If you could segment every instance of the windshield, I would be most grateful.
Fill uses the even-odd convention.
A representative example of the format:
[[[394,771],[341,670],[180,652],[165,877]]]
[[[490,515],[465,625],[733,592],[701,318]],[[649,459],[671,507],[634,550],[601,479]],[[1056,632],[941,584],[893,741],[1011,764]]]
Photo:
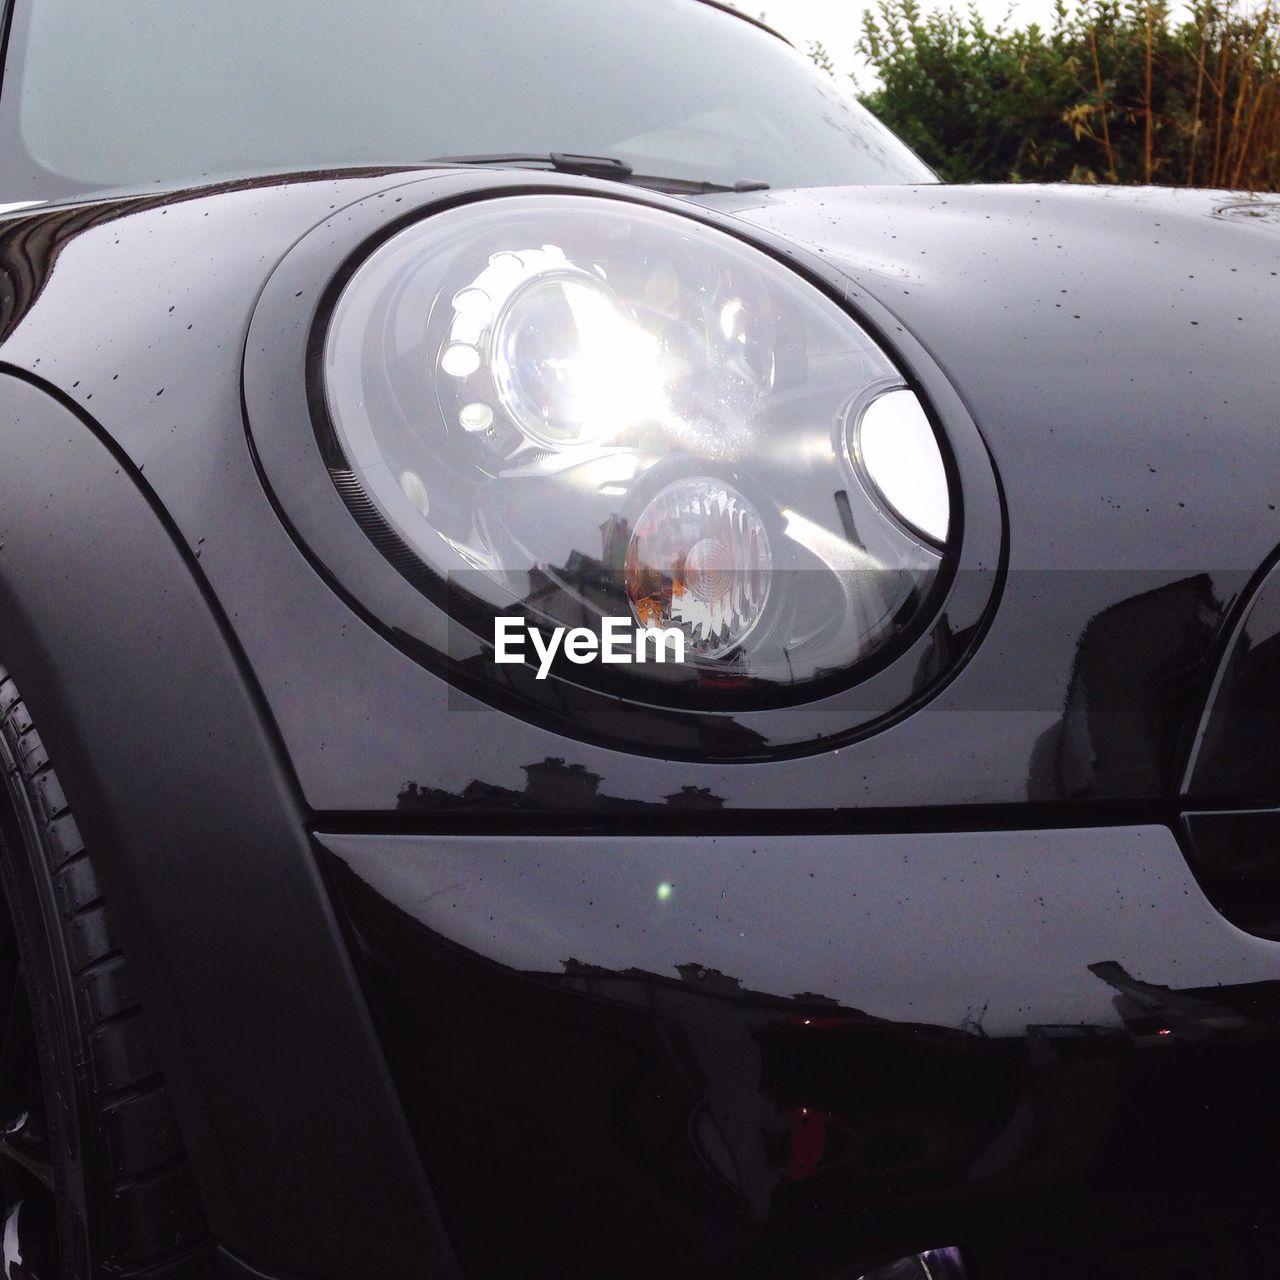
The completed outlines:
[[[17,0],[0,101],[0,200],[60,197],[99,189],[187,185],[255,174],[348,166],[409,165],[450,155],[558,151],[618,157],[640,174],[723,184],[757,181],[778,187],[933,181],[933,175],[906,147],[787,43],[747,21],[695,0],[361,0],[360,4],[287,0]]]

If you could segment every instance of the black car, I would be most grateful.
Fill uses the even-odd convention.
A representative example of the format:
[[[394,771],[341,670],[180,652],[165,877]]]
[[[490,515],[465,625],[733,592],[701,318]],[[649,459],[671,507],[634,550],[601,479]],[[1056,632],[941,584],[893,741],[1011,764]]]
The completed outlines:
[[[9,0],[0,93],[0,807],[0,1151],[3,1278],[721,1280],[1254,1278],[1280,1275],[1280,573],[1280,205],[1225,192],[948,186],[767,27],[700,0],[371,0],[359,6],[254,0]]]

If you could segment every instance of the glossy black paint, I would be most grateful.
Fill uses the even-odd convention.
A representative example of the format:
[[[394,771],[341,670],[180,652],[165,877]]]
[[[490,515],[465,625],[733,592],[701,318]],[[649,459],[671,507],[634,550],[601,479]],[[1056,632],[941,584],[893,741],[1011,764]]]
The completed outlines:
[[[1211,692],[1200,731],[1188,765],[1185,790],[1192,799],[1212,804],[1245,792],[1255,799],[1273,805],[1280,804],[1280,643],[1280,568],[1271,567],[1248,597],[1227,647],[1227,654]]]
[[[362,956],[371,1005],[461,1256],[477,1275],[595,1276],[604,1256],[614,1277],[855,1276],[875,1261],[954,1240],[980,1248],[1039,1238],[1050,1257],[1067,1242],[1160,1240],[1171,1258],[1197,1236],[1238,1231],[1246,1237],[1278,1221],[1268,1166],[1280,1129],[1270,1085],[1280,1061],[1280,948],[1234,931],[1199,894],[1170,831],[1154,826],[975,834],[735,838],[319,837]]]
[[[1280,544],[1279,239],[1213,194],[922,188],[708,198],[701,213],[787,257],[876,325],[929,391],[943,419],[976,423],[1001,491],[985,499],[1004,579],[976,608],[962,667],[924,705],[864,739],[815,721],[805,756],[771,741],[753,762],[665,759],[567,736],[455,689],[398,633],[347,525],[328,548],[334,491],[296,414],[304,349],[334,265],[445,189],[458,198],[511,185],[509,176],[443,172],[326,175],[52,208],[0,221],[0,654],[25,691],[105,868],[217,1238],[254,1268],[319,1277],[448,1275],[453,1262],[418,1155],[474,1274],[512,1274],[500,1251],[519,1238],[476,1226],[477,1189],[504,1206],[548,1266],[571,1276],[590,1240],[613,1250],[611,1275],[656,1274],[835,1276],[877,1252],[947,1243],[959,1233],[1119,1234],[1270,1220],[1274,1181],[1246,1176],[1275,1146],[1275,950],[1211,911],[1171,834],[1186,809],[1248,811],[1275,803],[1272,772],[1228,768],[1180,795],[1224,656],[1238,650],[1248,591]],[[521,187],[635,196],[601,181],[521,174]],[[502,944],[488,916],[548,933],[524,953]],[[322,830],[340,921],[322,882],[308,831]],[[653,916],[660,879],[673,881],[676,910]],[[377,1035],[341,938],[354,942]],[[803,1017],[832,1017],[812,1054]],[[519,1143],[516,1127],[538,1122],[542,1145]],[[594,889],[638,894],[597,909]]]
[[[378,812],[434,801],[456,808],[487,788],[520,791],[523,767],[557,758],[601,780],[566,805],[585,812],[654,803],[691,785],[733,809],[853,810],[1104,799],[1153,801],[1177,791],[1181,762],[1231,604],[1280,539],[1273,425],[1280,400],[1268,339],[1280,322],[1280,243],[1264,229],[1213,216],[1220,200],[1211,194],[917,188],[714,198],[736,218],[794,226],[833,289],[883,315],[876,301],[900,317],[883,325],[899,350],[918,340],[948,377],[987,441],[1008,504],[1008,582],[990,633],[955,681],[919,712],[839,754],[748,765],[664,761],[577,743],[454,691],[342,602],[286,533],[254,473],[235,383],[253,303],[276,261],[309,229],[334,215],[364,228],[368,214],[347,207],[366,195],[386,205],[388,226],[415,196],[410,177],[309,180],[89,212],[73,208],[18,221],[4,232],[20,293],[0,356],[74,398],[101,421],[171,513],[246,650],[313,810]],[[306,474],[313,461],[300,434],[271,465]],[[530,175],[521,184],[619,193],[607,183]],[[300,301],[295,326],[306,330],[327,280],[316,280]],[[290,516],[333,501],[321,474]],[[442,757],[423,727],[448,723],[452,750]],[[57,247],[57,273],[30,252],[41,236]],[[1089,677],[1121,661],[1126,673],[1110,691]],[[1132,641],[1147,626],[1162,638],[1159,655]],[[79,221],[100,221],[64,242]],[[272,357],[258,341],[248,361]]]

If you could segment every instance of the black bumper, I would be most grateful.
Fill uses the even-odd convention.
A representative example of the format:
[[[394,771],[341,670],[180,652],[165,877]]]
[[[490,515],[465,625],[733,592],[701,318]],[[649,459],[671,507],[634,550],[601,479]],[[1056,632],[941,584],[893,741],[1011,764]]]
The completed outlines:
[[[1268,1166],[1280,1134],[1272,1093],[1280,1058],[1278,947],[1235,930],[1204,900],[1169,829],[1149,826],[1063,830],[756,838],[319,836],[334,884],[355,937],[376,1022],[427,1167],[463,1261],[475,1276],[621,1277],[854,1276],[880,1259],[958,1242],[983,1247],[1160,1241],[1165,1251],[1206,1232],[1250,1236],[1278,1218]]]

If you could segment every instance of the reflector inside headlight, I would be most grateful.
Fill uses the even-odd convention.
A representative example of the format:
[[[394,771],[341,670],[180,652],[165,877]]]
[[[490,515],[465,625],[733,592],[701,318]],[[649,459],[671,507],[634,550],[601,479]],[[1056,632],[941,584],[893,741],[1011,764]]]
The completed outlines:
[[[625,680],[650,682],[649,697],[679,701],[681,684],[731,699],[764,682],[794,692],[881,653],[913,627],[946,554],[951,506],[939,443],[920,403],[884,352],[848,314],[788,268],[725,233],[648,206],[587,197],[540,195],[494,199],[446,211],[397,234],[358,267],[337,300],[324,343],[325,388],[340,489],[360,521],[466,597],[465,624],[481,631],[483,616],[521,614],[534,625],[600,628],[605,618],[628,618],[635,627],[679,627],[686,637],[686,663],[627,669]]]

